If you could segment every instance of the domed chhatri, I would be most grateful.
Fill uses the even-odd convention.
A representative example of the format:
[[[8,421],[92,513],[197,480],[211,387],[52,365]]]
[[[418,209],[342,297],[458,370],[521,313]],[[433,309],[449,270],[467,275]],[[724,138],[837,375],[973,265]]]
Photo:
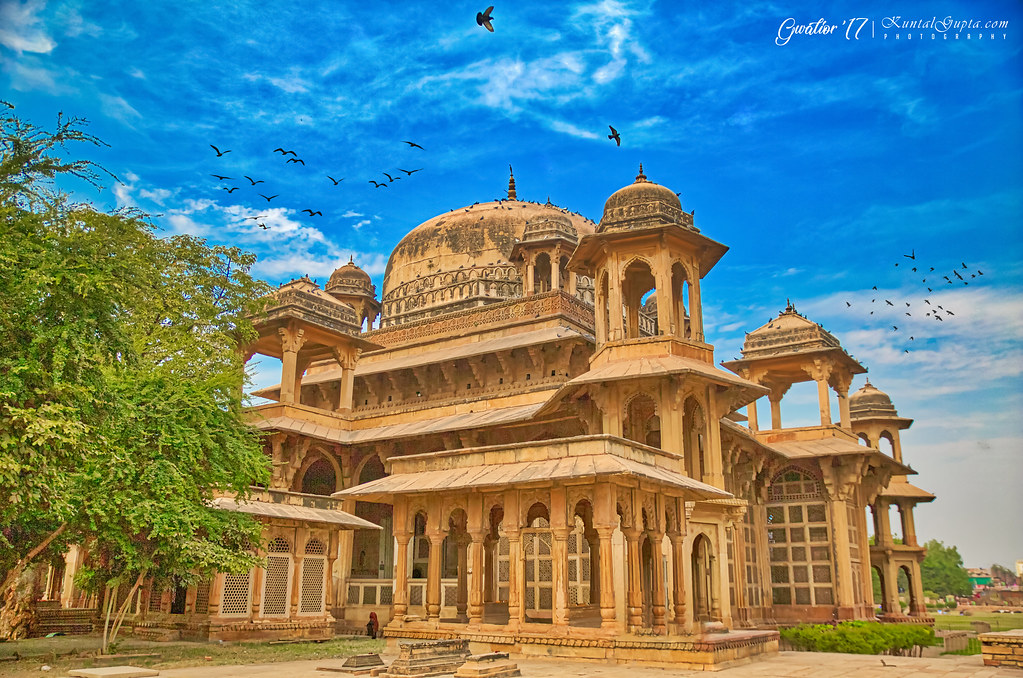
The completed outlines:
[[[777,317],[746,335],[742,351],[744,359],[763,357],[773,355],[814,351],[824,349],[842,349],[838,339],[818,324],[798,313],[794,305],[789,300],[786,307]]]
[[[696,231],[692,214],[683,211],[678,196],[666,187],[648,180],[640,163],[639,172],[634,183],[618,190],[607,199],[601,221],[597,228],[597,232],[631,230],[663,225],[665,221]]]
[[[522,240],[524,242],[546,240],[556,238],[567,240],[574,244],[578,241],[578,231],[568,216],[559,213],[547,211],[551,213],[544,214],[537,218],[527,221]]]
[[[330,294],[349,294],[366,295],[371,297],[375,296],[375,288],[372,284],[370,276],[362,269],[355,264],[352,257],[349,262],[333,272],[324,289]]]
[[[359,325],[367,330],[372,329],[373,323],[380,311],[380,303],[375,299],[376,291],[369,275],[354,263],[354,259],[350,258],[350,262],[335,270],[325,286],[324,290],[335,298],[350,305],[355,309]]]
[[[850,411],[853,420],[868,418],[897,418],[898,414],[890,398],[887,394],[873,386],[868,379],[864,386],[850,396]]]

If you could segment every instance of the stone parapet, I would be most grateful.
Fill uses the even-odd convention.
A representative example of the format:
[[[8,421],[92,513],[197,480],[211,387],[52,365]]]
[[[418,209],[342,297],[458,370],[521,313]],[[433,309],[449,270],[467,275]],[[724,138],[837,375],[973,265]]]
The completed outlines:
[[[1023,629],[1010,630],[1012,631],[984,633],[979,636],[981,644],[984,664],[988,666],[1011,667],[1023,670]]]

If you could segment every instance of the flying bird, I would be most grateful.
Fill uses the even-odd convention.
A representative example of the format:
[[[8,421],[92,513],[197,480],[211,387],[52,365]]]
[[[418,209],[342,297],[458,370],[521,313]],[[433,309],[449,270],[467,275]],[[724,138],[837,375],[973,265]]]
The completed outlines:
[[[935,319],[943,322],[943,318],[939,315],[935,314]]]
[[[265,230],[267,230],[270,228],[264,223],[261,222],[257,225],[261,228]]]
[[[393,177],[387,173],[385,172],[381,172],[388,178],[389,182],[392,182],[396,179],[394,178],[401,179],[401,177]]]
[[[851,303],[847,302],[846,301],[847,307],[851,307]]]
[[[387,183],[379,183],[373,180],[369,180],[368,183],[373,183],[376,188],[383,187],[387,187]]]
[[[910,255],[903,255],[903,256],[912,260],[915,260],[915,249],[912,249]]]
[[[967,269],[968,268],[966,264],[963,262],[961,262],[962,267],[963,269]]]
[[[963,280],[962,276],[957,272],[959,271],[953,271],[953,273],[958,279]]]
[[[873,286],[872,289],[873,290],[877,290],[877,286]]]
[[[893,331],[897,331],[898,329],[898,327],[893,325],[892,328],[893,326]]]
[[[294,151],[290,150],[286,150],[284,149],[279,147],[279,148],[274,149],[274,153],[279,152],[283,155],[281,156],[287,155],[289,154],[293,156],[297,156],[297,155]]]
[[[485,28],[490,32],[494,32],[492,21],[491,13],[495,7],[490,6],[483,12],[478,12],[476,18],[477,24]]]
[[[268,201],[266,202],[268,202],[275,198],[279,196],[279,194],[275,194],[274,196],[269,196],[269,197],[262,194],[258,194],[262,197]]]
[[[403,142],[407,144],[412,148],[418,148],[422,150],[426,150],[423,147],[411,141],[403,140]]]
[[[615,144],[620,147],[621,143],[619,132],[612,126],[609,125],[609,129],[611,130],[612,134],[608,135],[608,138],[613,140],[617,143]]]
[[[400,171],[405,172],[407,176],[411,176],[414,173],[422,170],[422,168],[419,168],[411,171],[402,169],[403,168],[398,168]]]
[[[321,211],[314,211],[310,209],[307,208],[300,211],[308,213],[310,217],[316,215],[323,216]]]
[[[888,304],[890,306],[894,306],[894,305],[891,301],[887,300],[885,300],[886,304]]]
[[[238,187],[232,187],[230,188],[224,187],[223,186],[221,190],[224,190],[228,192],[228,193],[232,193],[234,190],[238,190]]]
[[[231,150],[220,151],[217,147],[211,144],[210,143],[210,147],[214,149],[217,154],[217,157],[220,157],[227,153],[231,152]]]
[[[265,182],[262,180],[257,181],[246,175],[242,175],[245,176],[243,177],[249,180],[252,186]]]
[[[246,219],[250,219],[256,221],[260,219],[266,218],[266,215],[257,215],[259,216],[246,217]]]
[[[212,176],[218,179],[219,180],[228,180],[232,179],[231,177],[213,174],[209,175]]]
[[[289,163],[300,163],[304,165],[302,166],[306,166],[303,160],[296,157],[294,158],[290,158],[288,159],[286,164]]]
[[[328,175],[325,176],[332,181],[335,186],[339,185],[340,182],[344,180],[344,178],[338,180]]]

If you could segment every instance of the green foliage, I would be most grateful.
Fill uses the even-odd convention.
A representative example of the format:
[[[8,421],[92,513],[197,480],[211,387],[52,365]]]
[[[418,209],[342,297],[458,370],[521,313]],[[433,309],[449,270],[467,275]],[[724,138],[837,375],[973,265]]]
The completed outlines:
[[[256,258],[235,248],[213,247],[191,236],[159,238],[144,214],[131,211],[106,213],[72,202],[50,187],[52,180],[68,174],[94,182],[99,173],[90,162],[61,159],[53,155],[71,141],[99,142],[79,130],[80,121],[59,119],[57,132],[48,133],[3,113],[0,168],[0,434],[0,577],[11,572],[46,536],[66,524],[62,539],[88,544],[93,557],[83,583],[99,586],[111,579],[132,583],[141,573],[163,577],[246,567],[251,560],[243,551],[259,534],[258,524],[246,516],[211,510],[209,502],[218,490],[245,494],[249,485],[268,482],[269,469],[256,432],[244,422],[241,401],[245,375],[239,344],[254,336],[247,318],[270,288],[248,275]]]
[[[793,648],[808,651],[860,654],[904,654],[917,648],[933,645],[935,641],[933,630],[926,626],[903,624],[884,624],[876,622],[856,621],[847,621],[836,625],[824,624],[804,624],[794,627],[781,629],[780,634]]]
[[[921,564],[921,573],[923,586],[941,596],[951,595],[960,596],[968,596],[972,591],[967,571],[963,566],[962,558],[955,546],[946,547],[941,541],[931,540],[925,544],[927,551],[926,555]]]

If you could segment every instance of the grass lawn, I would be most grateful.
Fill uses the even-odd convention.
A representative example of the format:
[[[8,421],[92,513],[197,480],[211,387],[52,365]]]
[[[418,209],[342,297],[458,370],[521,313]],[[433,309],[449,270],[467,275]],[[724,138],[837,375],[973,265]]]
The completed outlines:
[[[952,614],[931,614],[935,619],[935,629],[950,630],[974,630],[970,622],[977,621],[989,622],[992,631],[1004,631],[1023,628],[1023,614],[1011,614],[985,613],[959,616],[958,611],[953,610]]]
[[[118,643],[118,652],[123,654],[146,653],[160,653],[160,658],[131,658],[117,663],[156,668],[167,668],[208,665],[260,664],[287,661],[342,658],[356,654],[383,651],[385,641],[359,638],[341,638],[323,642],[295,643],[270,645],[265,642],[225,643],[173,642],[153,642],[126,638]],[[48,675],[65,675],[69,669],[93,665],[86,655],[97,651],[102,640],[98,635],[32,639],[0,643],[0,675],[15,678],[38,677],[43,663],[54,669]],[[16,655],[23,658],[10,661]]]

